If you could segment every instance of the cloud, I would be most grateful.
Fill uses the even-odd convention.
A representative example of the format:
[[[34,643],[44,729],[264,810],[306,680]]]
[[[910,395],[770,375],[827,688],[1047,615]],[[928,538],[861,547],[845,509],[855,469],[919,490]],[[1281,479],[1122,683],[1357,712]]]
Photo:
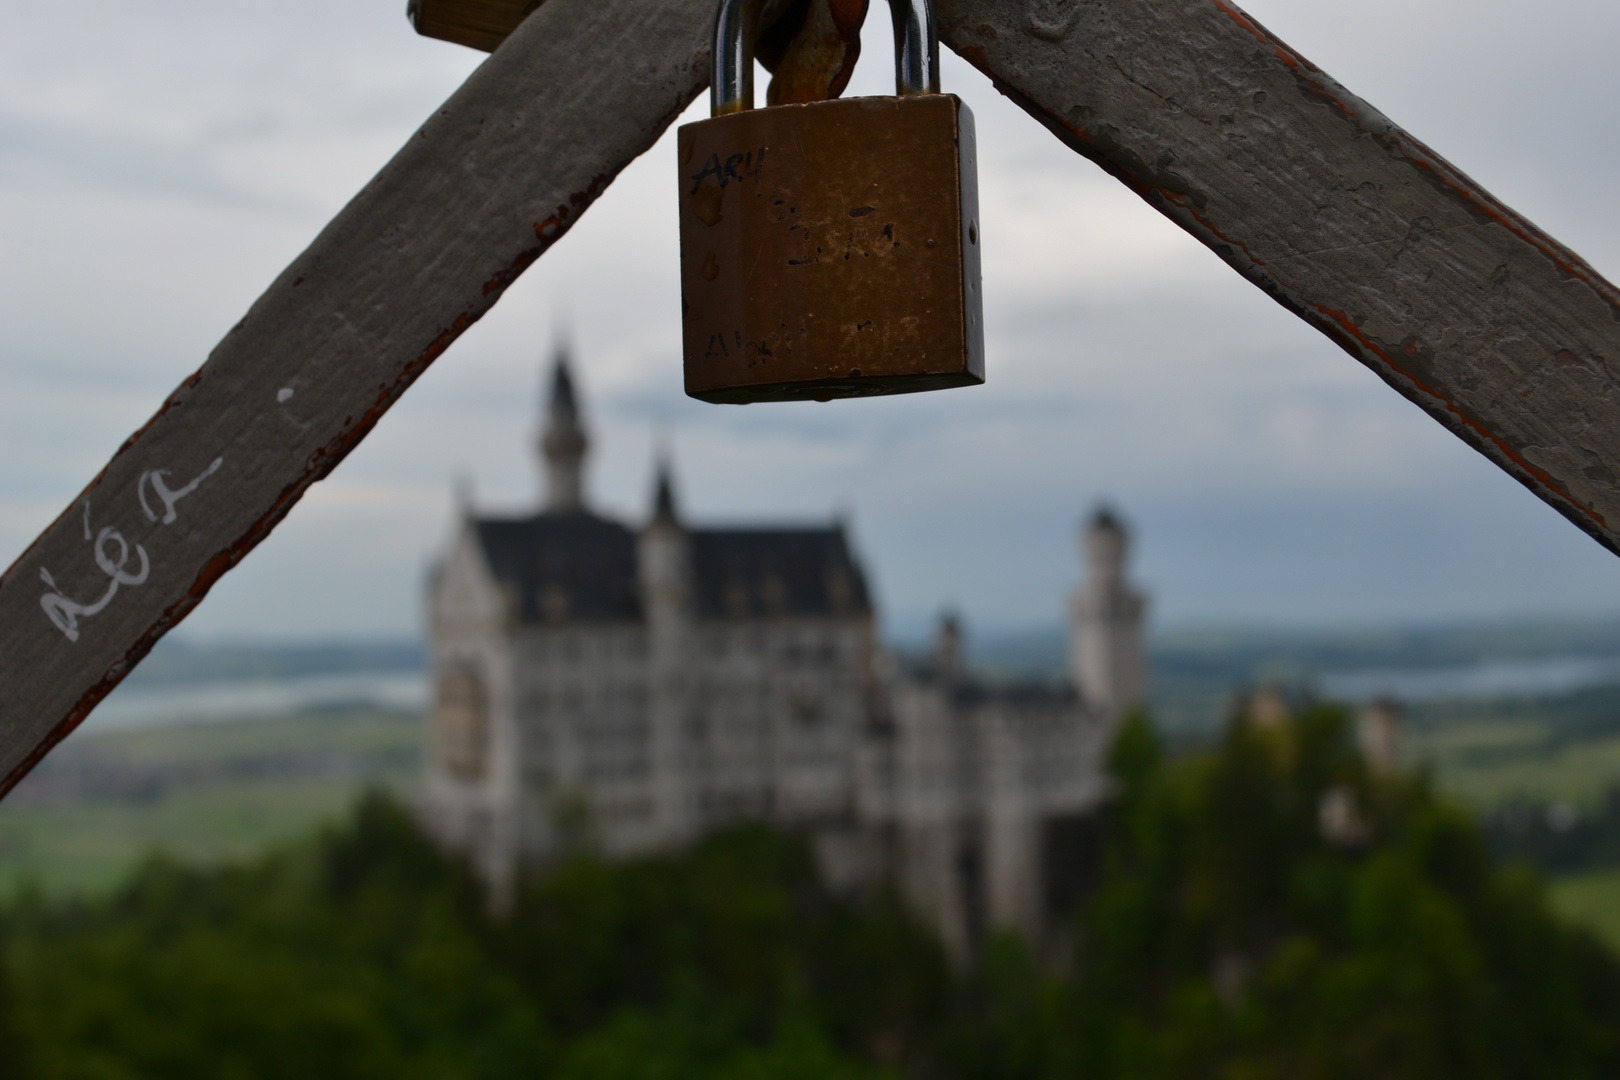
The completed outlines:
[[[849,512],[891,628],[915,628],[949,602],[983,625],[1052,622],[1078,573],[1073,531],[1097,499],[1114,499],[1138,527],[1139,567],[1162,621],[1354,621],[1620,609],[1620,563],[1091,165],[1067,151],[953,56],[944,81],[975,110],[979,132],[990,382],[972,390],[816,406],[709,407],[681,395],[672,138],[661,140],[415,387],[340,470],[316,489],[185,625],[191,635],[316,635],[408,632],[418,624],[422,573],[449,528],[451,477],[475,475],[482,504],[512,510],[532,504],[537,482],[532,445],[543,362],[562,322],[572,325],[594,436],[592,490],[599,506],[632,517],[646,507],[654,434],[673,433],[685,507],[699,519],[823,518]],[[0,318],[0,560],[19,553],[297,253],[481,58],[411,34],[396,0],[247,6],[194,0],[53,5],[0,1],[0,236]],[[1587,0],[1545,0],[1532,21],[1501,0],[1368,0],[1354,9],[1303,0],[1257,0],[1250,10],[1273,30],[1599,266],[1620,270],[1620,205],[1594,197],[1620,164],[1610,111],[1620,77],[1606,55],[1620,30],[1620,10]],[[874,17],[852,93],[886,93],[888,20]]]

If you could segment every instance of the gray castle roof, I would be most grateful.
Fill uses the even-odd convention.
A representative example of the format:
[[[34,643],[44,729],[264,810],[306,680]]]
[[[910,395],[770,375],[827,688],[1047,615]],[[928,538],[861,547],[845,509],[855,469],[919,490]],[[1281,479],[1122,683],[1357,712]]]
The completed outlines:
[[[699,618],[731,618],[868,614],[872,610],[864,573],[853,557],[841,526],[800,528],[695,529],[687,532],[693,577],[693,606]],[[581,620],[633,620],[642,617],[636,559],[636,534],[624,524],[588,513],[546,513],[517,519],[475,518],[475,532],[494,576],[517,596],[519,620],[526,623]]]
[[[781,614],[792,615],[870,614],[871,606],[864,575],[853,559],[841,526],[814,528],[772,528],[696,529],[689,534],[694,580],[694,605],[700,617],[717,618]]]
[[[546,513],[519,519],[480,518],[474,521],[477,536],[494,577],[518,597],[518,618],[527,624],[561,619],[614,620],[639,618],[641,608],[636,576],[636,545],[634,532],[619,523],[587,513]]]

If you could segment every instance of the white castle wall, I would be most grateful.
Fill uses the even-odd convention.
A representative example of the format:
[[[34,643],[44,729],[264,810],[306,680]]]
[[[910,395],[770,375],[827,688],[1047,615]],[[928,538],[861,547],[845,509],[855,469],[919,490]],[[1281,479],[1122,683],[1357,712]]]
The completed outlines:
[[[522,621],[523,599],[495,579],[468,508],[429,585],[428,628],[440,701],[431,720],[420,802],[423,819],[448,846],[468,852],[500,903],[524,865],[540,865],[579,845],[615,859],[681,847],[727,825],[760,820],[809,831],[830,880],[845,887],[890,880],[963,960],[992,929],[1009,928],[1038,940],[1046,931],[1043,833],[1047,822],[1089,811],[1107,795],[1100,762],[1120,715],[1146,695],[1141,633],[1146,601],[1125,580],[1128,537],[1111,515],[1100,514],[1083,537],[1089,578],[1071,605],[1072,664],[1079,690],[985,688],[965,678],[953,629],[928,669],[907,669],[879,651],[870,612],[696,614],[690,543],[665,476],[653,514],[635,545],[641,617],[591,621],[540,606],[541,622]],[[552,408],[549,423],[570,437],[543,437],[557,506],[579,494],[585,443],[576,412]]]

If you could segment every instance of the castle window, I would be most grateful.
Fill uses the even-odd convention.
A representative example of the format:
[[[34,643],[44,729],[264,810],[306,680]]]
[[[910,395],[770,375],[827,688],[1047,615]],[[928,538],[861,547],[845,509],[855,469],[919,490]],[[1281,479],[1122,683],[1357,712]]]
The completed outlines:
[[[801,689],[790,694],[789,707],[793,719],[802,727],[816,727],[823,718],[822,702],[813,694]]]
[[[539,604],[542,615],[546,621],[555,623],[565,621],[570,614],[570,602],[566,591],[552,584],[541,591]]]
[[[724,593],[724,607],[727,615],[732,618],[746,618],[749,614],[750,603],[747,587],[742,581],[733,579],[726,585]]]
[[[846,613],[854,609],[854,589],[848,573],[840,565],[829,569],[826,578],[826,590],[831,607],[835,612]]]
[[[443,766],[453,776],[466,781],[480,780],[486,773],[489,734],[487,691],[478,672],[470,664],[446,667],[440,672],[437,685],[436,720],[438,751]]]

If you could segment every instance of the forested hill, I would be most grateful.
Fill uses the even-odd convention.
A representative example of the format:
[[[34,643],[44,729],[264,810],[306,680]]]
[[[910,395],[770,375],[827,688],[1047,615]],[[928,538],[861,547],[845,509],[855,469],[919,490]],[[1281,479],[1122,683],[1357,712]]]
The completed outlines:
[[[609,866],[583,854],[523,887],[507,915],[492,917],[464,867],[439,855],[387,798],[368,798],[345,828],[242,866],[201,871],[153,861],[110,899],[64,904],[22,899],[3,917],[6,985],[0,996],[0,1076],[20,1078],[558,1078],[562,1080],[738,1080],[915,1077],[919,1080],[1143,1080],[1204,1077],[1591,1078],[1620,1076],[1620,965],[1592,939],[1555,922],[1530,874],[1493,867],[1468,817],[1439,801],[1418,778],[1371,776],[1350,748],[1343,714],[1323,707],[1279,728],[1233,727],[1212,750],[1169,760],[1144,722],[1128,726],[1112,758],[1121,792],[1105,822],[1104,853],[1055,965],[1036,964],[1016,939],[991,941],[973,972],[952,973],[931,938],[886,896],[841,901],[822,888],[802,842],[759,829],[717,836],[686,856]]]

